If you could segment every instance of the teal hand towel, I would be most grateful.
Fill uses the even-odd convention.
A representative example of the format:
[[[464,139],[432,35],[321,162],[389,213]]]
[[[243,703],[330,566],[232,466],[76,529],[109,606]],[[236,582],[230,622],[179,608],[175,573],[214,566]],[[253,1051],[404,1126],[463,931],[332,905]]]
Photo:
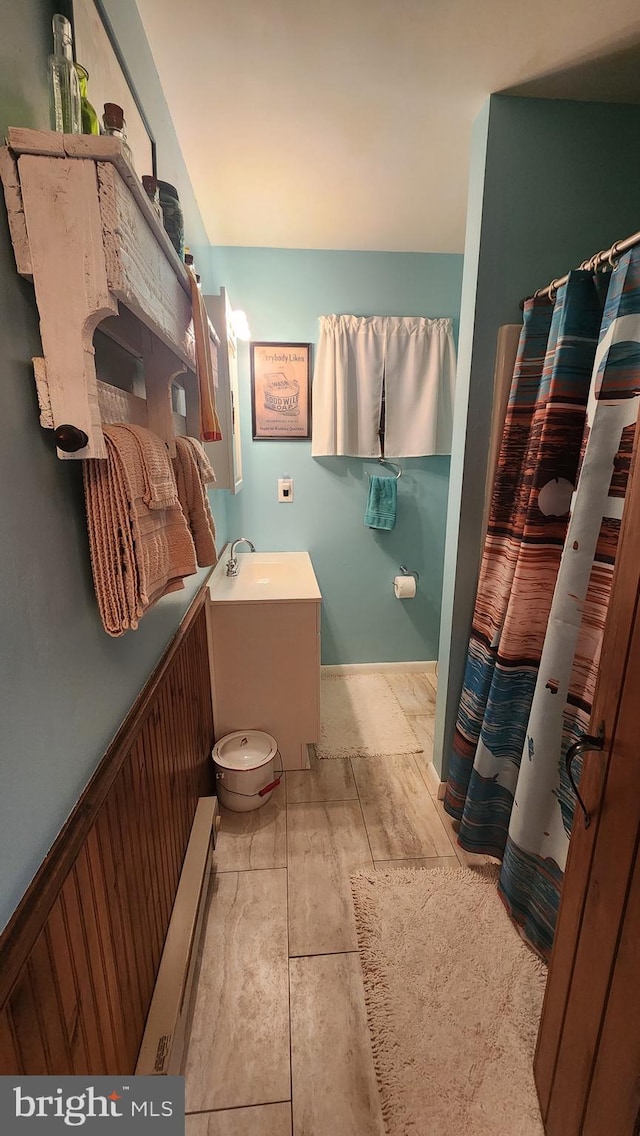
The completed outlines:
[[[396,522],[397,506],[397,478],[386,476],[371,476],[367,504],[364,519],[365,525],[371,528],[385,530],[390,530],[394,528]]]

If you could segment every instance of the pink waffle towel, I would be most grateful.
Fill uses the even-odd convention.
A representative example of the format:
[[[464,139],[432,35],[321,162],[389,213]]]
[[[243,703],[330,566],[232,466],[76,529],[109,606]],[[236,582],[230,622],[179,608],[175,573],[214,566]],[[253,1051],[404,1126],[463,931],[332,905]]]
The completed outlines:
[[[127,424],[113,424],[103,426],[108,455],[106,459],[89,459],[83,463],[86,507],[93,578],[100,613],[105,630],[113,637],[138,627],[139,620],[161,596],[184,587],[182,578],[197,572],[195,547],[179,502],[172,466],[165,444],[147,429]]]

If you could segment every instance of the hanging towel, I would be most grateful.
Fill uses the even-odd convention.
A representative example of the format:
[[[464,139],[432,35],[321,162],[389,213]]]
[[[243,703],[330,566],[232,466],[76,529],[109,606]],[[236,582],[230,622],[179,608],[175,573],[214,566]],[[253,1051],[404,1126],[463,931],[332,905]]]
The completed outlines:
[[[196,439],[185,435],[184,440],[190,447],[194,458],[199,469],[201,478],[204,484],[215,483],[216,479],[215,472],[210,462],[202,444]]]
[[[370,481],[367,505],[364,518],[365,525],[371,528],[383,530],[392,530],[396,524],[397,504],[397,481],[395,477],[383,476],[371,476]]]
[[[123,424],[103,426],[108,459],[88,459],[83,464],[86,508],[93,578],[101,619],[108,634],[117,637],[138,626],[139,620],[161,596],[184,587],[183,577],[196,573],[196,558],[194,544],[179,503],[171,464],[164,444],[148,430]]]
[[[144,427],[128,423],[122,423],[117,426],[118,435],[120,439],[119,450],[123,450],[125,434],[130,436],[128,447],[130,455],[137,453],[136,466],[142,476],[142,499],[149,509],[164,509],[176,504],[176,482],[168,456],[165,442],[152,432]]]
[[[208,316],[203,298],[193,271],[189,266],[188,271],[190,281],[196,354],[196,368],[199,392],[200,414],[200,438],[204,441],[222,441],[222,433],[215,402],[215,383],[212,359]]]
[[[203,450],[198,443],[188,437],[176,437],[176,457],[173,464],[176,477],[178,496],[180,504],[194,541],[198,565],[202,567],[216,565],[217,555],[215,541],[215,525],[199,465],[195,457],[196,449]]]

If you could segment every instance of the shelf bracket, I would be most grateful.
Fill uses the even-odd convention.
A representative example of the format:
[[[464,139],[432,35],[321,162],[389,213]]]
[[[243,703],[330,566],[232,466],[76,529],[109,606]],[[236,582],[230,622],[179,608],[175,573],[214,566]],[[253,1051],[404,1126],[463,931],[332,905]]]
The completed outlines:
[[[171,389],[172,383],[187,370],[185,365],[163,342],[153,335],[147,328],[142,327],[142,354],[144,369],[148,415],[148,428],[167,443],[170,456],[174,457],[176,452]]]
[[[89,444],[75,455],[58,450],[58,457],[106,457],[97,392],[93,333],[103,318],[118,313],[118,303],[109,293],[104,263],[94,161],[60,158],[48,163],[44,186],[42,161],[36,156],[22,155],[19,160],[20,187],[27,216],[32,275],[40,317],[40,329],[45,365],[35,368],[41,406],[47,402],[43,389],[45,385],[52,428],[68,423],[86,432]]]

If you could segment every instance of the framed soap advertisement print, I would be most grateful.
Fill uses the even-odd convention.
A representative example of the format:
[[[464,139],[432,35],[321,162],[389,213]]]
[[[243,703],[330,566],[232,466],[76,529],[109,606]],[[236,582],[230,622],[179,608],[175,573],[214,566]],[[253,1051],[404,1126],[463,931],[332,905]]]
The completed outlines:
[[[254,440],[293,440],[310,438],[310,389],[311,343],[280,343],[252,342],[250,347],[252,402],[252,431]]]

